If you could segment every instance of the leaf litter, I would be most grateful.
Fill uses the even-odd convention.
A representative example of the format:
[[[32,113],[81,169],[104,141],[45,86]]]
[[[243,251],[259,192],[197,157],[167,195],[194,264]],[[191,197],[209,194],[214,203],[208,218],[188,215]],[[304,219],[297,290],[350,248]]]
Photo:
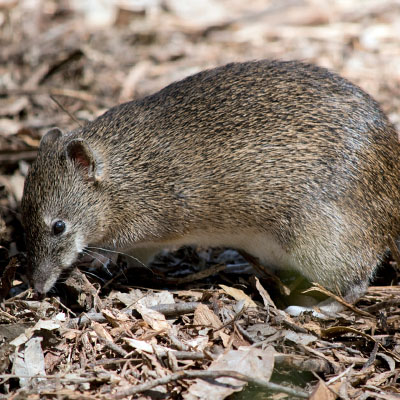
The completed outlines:
[[[307,301],[311,295],[319,296],[323,290],[317,287],[310,293],[304,293],[302,283],[291,274],[279,278],[266,274],[257,261],[229,249],[178,249],[174,252],[160,254],[150,270],[138,265],[128,265],[129,260],[115,254],[83,259],[80,266],[45,299],[37,299],[26,283],[27,264],[18,207],[27,170],[36,153],[40,138],[53,125],[67,130],[94,118],[116,103],[144,96],[192,73],[232,61],[265,58],[301,59],[334,69],[375,96],[400,132],[400,79],[399,66],[400,4],[394,0],[317,1],[225,0],[190,1],[160,0],[97,2],[54,0],[26,1],[0,0],[0,256],[2,305],[0,309],[0,398],[115,399],[119,398],[214,399],[230,398],[391,399],[400,398],[399,255],[392,249],[392,258],[387,258],[374,283],[356,305],[336,315],[321,319],[309,314],[291,318],[284,310],[286,306]]]

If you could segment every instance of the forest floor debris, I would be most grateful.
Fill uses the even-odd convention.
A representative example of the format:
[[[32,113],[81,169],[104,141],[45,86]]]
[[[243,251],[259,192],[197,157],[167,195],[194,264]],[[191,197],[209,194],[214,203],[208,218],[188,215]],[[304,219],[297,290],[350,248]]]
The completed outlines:
[[[336,315],[322,319],[306,314],[293,318],[283,311],[286,305],[303,301],[310,293],[302,293],[298,280],[254,275],[260,268],[257,261],[231,250],[186,248],[160,255],[150,270],[137,266],[128,267],[123,257],[115,255],[101,259],[99,268],[86,261],[44,299],[38,299],[25,283],[27,263],[18,206],[22,195],[23,182],[42,135],[54,125],[67,130],[92,119],[119,102],[148,95],[173,81],[200,70],[233,61],[265,58],[302,59],[333,69],[359,85],[375,97],[400,132],[400,2],[393,0],[314,1],[214,0],[161,0],[98,2],[97,8],[85,7],[86,2],[61,0],[19,1],[0,0],[0,256],[2,305],[0,309],[0,399],[22,399],[56,398],[60,399],[175,398],[191,399],[220,398],[288,399],[295,398],[328,399],[400,399],[400,296],[398,254],[386,259],[373,285],[357,304]]]

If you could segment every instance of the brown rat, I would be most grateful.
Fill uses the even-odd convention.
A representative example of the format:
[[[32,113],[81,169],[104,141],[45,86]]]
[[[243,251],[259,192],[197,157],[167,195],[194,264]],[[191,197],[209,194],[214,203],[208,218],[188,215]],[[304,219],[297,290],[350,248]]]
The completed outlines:
[[[175,83],[148,97],[116,106],[84,127],[65,134],[55,129],[46,134],[41,141],[37,159],[31,167],[25,183],[22,209],[34,289],[43,293],[49,291],[62,271],[70,266],[86,246],[93,245],[137,252],[144,259],[160,248],[178,244],[197,244],[209,246],[227,246],[242,249],[259,258],[261,262],[276,268],[291,268],[351,301],[364,292],[388,245],[388,237],[398,238],[400,233],[400,148],[395,130],[375,101],[361,89],[328,70],[299,62],[256,61],[232,64],[202,72]]]

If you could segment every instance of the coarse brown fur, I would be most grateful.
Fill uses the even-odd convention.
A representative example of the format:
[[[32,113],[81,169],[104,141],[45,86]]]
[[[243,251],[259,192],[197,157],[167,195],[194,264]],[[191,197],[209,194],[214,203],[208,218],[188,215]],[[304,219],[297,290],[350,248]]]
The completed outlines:
[[[400,148],[395,130],[374,100],[355,85],[323,68],[297,62],[259,61],[230,64],[191,76],[143,99],[116,106],[84,127],[64,135],[53,134],[42,140],[38,157],[27,176],[22,204],[24,224],[35,289],[44,292],[49,290],[63,269],[69,266],[82,248],[90,244],[120,249],[161,247],[176,243],[211,244],[206,238],[211,236],[216,245],[243,247],[273,266],[294,268],[308,278],[352,300],[363,291],[387,247],[389,235],[397,239],[400,233]],[[54,220],[67,221],[67,231],[58,237],[51,233]],[[68,147],[73,139],[81,139],[71,152]]]

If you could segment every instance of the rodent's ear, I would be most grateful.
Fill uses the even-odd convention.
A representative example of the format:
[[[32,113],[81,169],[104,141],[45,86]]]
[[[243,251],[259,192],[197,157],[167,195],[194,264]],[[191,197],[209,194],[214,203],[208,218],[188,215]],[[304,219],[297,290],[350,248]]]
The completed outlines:
[[[67,143],[66,148],[66,154],[68,158],[78,165],[85,175],[88,180],[95,182],[101,180],[103,173],[103,163],[101,159],[98,154],[94,152],[87,142],[83,139],[77,138],[79,139],[74,139]]]
[[[51,145],[57,141],[62,135],[62,131],[58,128],[53,128],[47,132],[40,140],[39,149],[42,150],[46,147]]]

